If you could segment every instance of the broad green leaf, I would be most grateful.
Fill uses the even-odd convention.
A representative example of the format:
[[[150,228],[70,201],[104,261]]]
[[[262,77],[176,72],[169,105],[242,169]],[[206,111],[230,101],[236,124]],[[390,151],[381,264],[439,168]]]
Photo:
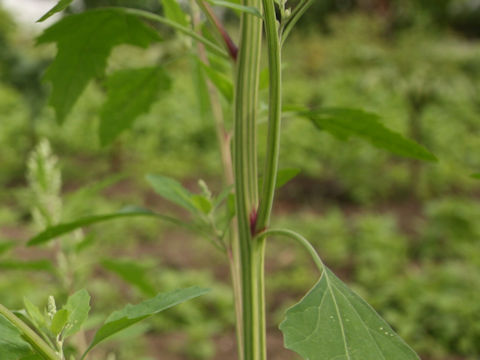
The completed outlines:
[[[182,9],[179,4],[176,0],[161,0],[160,2],[162,3],[165,17],[185,27],[189,27],[189,20],[186,14]]]
[[[146,177],[147,180],[153,188],[156,193],[162,197],[190,211],[195,212],[197,208],[192,200],[192,193],[181,185],[179,182],[171,178],[165,176],[149,174]]]
[[[0,270],[13,270],[36,271],[45,271],[54,272],[55,270],[51,262],[47,260],[33,260],[29,261],[11,260],[4,260],[0,262]]]
[[[164,70],[159,66],[153,67],[122,70],[114,73],[108,78],[106,83],[107,91],[107,99],[102,108],[100,114],[101,119],[99,135],[102,145],[107,145],[113,141],[121,132],[131,127],[134,121],[139,115],[147,113],[152,105],[159,99],[159,95],[166,91],[170,88],[171,83],[170,79]]]
[[[90,296],[87,290],[83,289],[78,291],[69,297],[63,309],[67,310],[69,315],[68,319],[63,336],[65,338],[73,335],[78,332],[81,328],[84,322],[87,320],[90,309]]]
[[[206,74],[209,79],[215,86],[230,104],[233,100],[233,84],[231,80],[226,76],[222,73],[203,63],[202,62],[202,66]]]
[[[286,168],[282,169],[279,169],[277,173],[276,183],[275,184],[275,188],[280,188],[283,186],[295,177],[300,173],[300,169],[292,168]],[[262,188],[264,179],[262,175],[259,179],[258,185],[260,190]]]
[[[315,360],[365,360],[369,359],[394,360],[418,360],[419,358],[415,353],[367,303],[350,289],[326,267],[319,281],[302,300],[287,311],[285,320],[280,324],[280,328],[284,335],[285,346],[301,355],[304,359]]]
[[[18,360],[34,354],[30,346],[27,342],[22,339],[21,334],[7,319],[0,315],[0,360]]]
[[[67,323],[69,315],[69,314],[68,310],[64,309],[60,309],[62,310],[57,311],[54,316],[51,323],[50,328],[50,329],[54,335],[57,335],[61,333]]]
[[[223,0],[206,0],[213,5],[223,7],[229,8],[238,11],[248,13],[257,17],[262,18],[262,16],[260,12],[257,8],[249,6],[245,6],[237,3]]]
[[[82,357],[83,360],[87,353],[96,345],[113,335],[129,327],[162,311],[181,303],[204,294],[209,290],[196,287],[189,287],[191,288],[182,289],[160,294],[153,298],[142,302],[136,305],[127,305],[124,309],[115,312],[110,315],[100,329],[96,333],[92,342]]]
[[[32,303],[26,298],[24,298],[24,305],[30,320],[37,329],[44,327],[46,323],[46,319],[44,315],[37,306]]]
[[[38,39],[38,44],[51,43],[56,43],[58,52],[56,57],[45,73],[45,80],[52,84],[52,91],[49,102],[55,109],[58,121],[62,123],[89,82],[96,77],[100,77],[104,75],[108,57],[115,46],[122,44],[128,44],[146,48],[151,43],[159,40],[159,35],[135,16],[118,9],[101,9],[68,16],[45,30]]]
[[[153,296],[156,292],[155,288],[149,279],[151,269],[144,265],[140,263],[132,261],[126,260],[120,260],[106,259],[101,262],[104,267],[109,270],[115,273],[125,281],[130,284],[138,288],[144,294],[149,296]]]
[[[72,0],[61,0],[53,7],[38,20],[36,21],[38,22],[42,22],[46,20],[55,14],[64,10],[74,1]]]
[[[411,140],[405,138],[401,135],[387,128],[379,121],[380,117],[378,115],[356,109],[340,108],[325,108],[317,110],[300,112],[300,114],[308,118],[320,129],[328,132],[339,139],[344,141],[353,136],[359,137],[367,141],[376,147],[387,150],[397,155],[428,161],[437,161],[436,157],[422,146]]]
[[[15,244],[14,242],[10,241],[4,241],[0,242],[0,255],[6,252],[12,248]]]
[[[196,195],[192,195],[191,199],[194,204],[198,210],[205,214],[209,214],[211,211],[213,207],[211,200],[206,197],[207,196],[202,195],[194,194]]]

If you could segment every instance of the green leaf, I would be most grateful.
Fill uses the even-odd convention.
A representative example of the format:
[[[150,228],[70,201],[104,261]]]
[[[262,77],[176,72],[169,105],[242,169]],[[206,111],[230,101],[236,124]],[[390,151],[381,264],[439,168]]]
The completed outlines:
[[[125,281],[130,284],[136,287],[143,293],[149,296],[153,296],[156,292],[155,288],[149,279],[150,275],[150,269],[144,265],[139,263],[127,260],[117,260],[105,259],[101,262],[103,267],[115,273]]]
[[[382,359],[389,360],[418,360],[419,358],[415,353],[367,303],[350,289],[328,269],[325,267],[320,280],[300,302],[292,307],[287,311],[285,320],[280,324],[280,328],[283,333],[286,347],[300,354],[304,359],[315,360],[337,360],[341,359],[350,360]]]
[[[177,181],[171,178],[165,176],[149,174],[145,177],[157,194],[166,199],[192,212],[196,212],[197,208],[192,199],[192,193],[185,188]]]
[[[470,176],[475,179],[480,179],[480,173],[475,173]]]
[[[203,63],[195,56],[191,56],[192,68],[192,76],[193,84],[199,108],[199,112],[202,120],[206,121],[210,121],[212,116],[211,107],[210,96],[207,85],[204,69],[202,65]]]
[[[209,214],[211,211],[213,207],[213,205],[210,199],[209,200],[206,196],[195,194],[197,195],[192,195],[191,199],[194,204],[198,210],[205,214]]]
[[[209,79],[215,86],[230,104],[233,100],[233,84],[231,80],[226,76],[222,73],[203,63],[202,62],[202,66],[206,74]]]
[[[70,223],[65,223],[50,227],[45,230],[28,241],[27,245],[30,246],[43,244],[57,237],[77,229],[83,227],[97,223],[116,219],[126,217],[142,216],[163,217],[148,210],[139,208],[128,208],[112,214],[97,215],[85,217]],[[1,262],[0,267],[1,269]]]
[[[67,310],[69,315],[64,334],[63,333],[64,338],[71,336],[78,332],[81,328],[84,322],[88,319],[88,315],[90,310],[90,296],[86,289],[81,289],[69,297],[63,309]]]
[[[38,20],[36,21],[38,22],[42,22],[46,20],[55,14],[64,10],[74,1],[72,0],[61,0],[53,7]]]
[[[106,83],[107,91],[107,99],[102,108],[100,114],[101,120],[99,132],[102,145],[106,145],[112,142],[121,132],[130,127],[139,115],[147,113],[151,107],[158,99],[161,93],[167,91],[170,87],[171,83],[170,79],[162,67],[161,66],[150,67],[117,71],[108,78]]]
[[[185,27],[189,27],[189,22],[188,18],[186,14],[182,9],[179,4],[176,0],[162,0],[161,2],[163,6],[164,14],[166,18],[175,22]]]
[[[0,243],[0,255],[6,252],[12,248],[16,244],[12,241],[3,241],[1,242]]]
[[[153,298],[142,302],[136,305],[127,305],[124,309],[112,313],[107,319],[101,328],[97,331],[91,344],[83,355],[81,359],[84,359],[87,353],[96,345],[113,335],[129,327],[162,311],[181,303],[204,294],[209,290],[196,287],[189,287],[191,288],[182,289],[160,294]]]
[[[21,334],[7,319],[0,315],[0,348],[1,360],[18,360],[33,354],[33,352],[30,346],[27,342],[22,339]]]
[[[328,132],[339,139],[345,141],[351,136],[359,137],[367,141],[378,148],[387,150],[397,155],[428,161],[437,161],[436,157],[422,146],[411,140],[405,138],[399,134],[387,128],[379,121],[380,117],[378,115],[355,109],[341,108],[325,108],[317,110],[300,112],[300,114],[308,118],[320,129]]]
[[[13,270],[36,271],[45,271],[54,272],[55,270],[51,262],[47,260],[34,260],[30,261],[10,260],[4,260],[0,262],[0,270]]]
[[[68,310],[64,309],[60,309],[62,310],[57,311],[54,316],[51,323],[50,329],[54,335],[56,335],[60,334],[67,323],[69,315],[69,314]]]
[[[275,188],[280,188],[286,184],[300,173],[301,169],[291,168],[285,168],[283,169],[279,169],[277,173],[276,183],[275,184]],[[259,178],[258,185],[260,190],[261,189],[263,185],[263,176]]]
[[[261,14],[257,8],[249,6],[246,6],[233,2],[221,0],[206,0],[213,5],[218,6],[229,8],[238,11],[248,13],[257,17],[262,18],[263,18]]]
[[[49,102],[55,109],[58,121],[62,123],[89,82],[96,77],[100,77],[104,75],[108,57],[115,46],[122,44],[128,44],[146,48],[151,43],[159,40],[159,36],[154,29],[146,25],[135,16],[118,9],[101,9],[68,16],[45,30],[38,39],[38,44],[51,43],[56,43],[58,51],[56,58],[45,73],[45,80],[52,83],[52,91]]]
[[[24,305],[28,315],[31,321],[36,328],[39,329],[45,326],[46,322],[46,319],[44,315],[37,306],[32,303],[26,298],[24,298]]]

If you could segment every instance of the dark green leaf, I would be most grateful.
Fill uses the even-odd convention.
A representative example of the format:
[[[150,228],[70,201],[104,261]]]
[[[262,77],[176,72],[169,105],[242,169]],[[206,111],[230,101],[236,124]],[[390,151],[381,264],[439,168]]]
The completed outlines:
[[[146,177],[147,180],[153,188],[156,193],[162,197],[192,212],[196,212],[197,208],[192,200],[192,194],[177,181],[171,178],[159,175],[148,174]]]
[[[164,70],[158,66],[145,68],[121,70],[111,75],[106,82],[107,92],[107,99],[101,109],[100,138],[102,145],[106,145],[112,142],[121,132],[130,127],[139,115],[147,113],[152,105],[158,100],[160,94],[170,88],[171,83],[170,79]]]
[[[151,269],[142,264],[135,262],[127,260],[114,260],[106,259],[102,261],[102,265],[107,269],[115,273],[125,281],[130,284],[136,287],[143,293],[149,296],[153,296],[156,292],[155,288],[149,279]]]
[[[53,106],[56,112],[57,118],[60,123],[64,120],[91,79],[103,76],[111,50],[116,46],[122,44],[128,44],[145,48],[151,43],[159,40],[158,34],[135,16],[124,12],[120,9],[101,9],[68,16],[58,22],[44,31],[38,39],[38,44],[49,43],[56,43],[58,51],[56,58],[46,71],[45,79],[53,84],[49,104]]]
[[[307,117],[320,129],[328,132],[341,140],[346,140],[351,136],[357,136],[367,141],[376,147],[387,150],[397,155],[428,161],[437,161],[436,157],[423,147],[411,140],[405,138],[399,134],[385,127],[379,120],[379,116],[362,110],[343,108],[326,108],[317,110],[300,112],[300,114]]]
[[[419,358],[415,353],[367,303],[352,291],[328,269],[325,269],[319,281],[302,300],[287,311],[285,320],[281,323],[280,328],[284,335],[286,347],[299,353],[304,359],[315,360],[335,360],[339,359],[362,360],[370,359],[395,360],[418,360]]]
[[[54,316],[51,323],[50,329],[54,335],[56,335],[60,334],[67,323],[69,315],[69,314],[68,310],[64,309],[60,309],[62,310],[57,311]]]
[[[202,65],[206,75],[224,97],[230,104],[233,100],[233,84],[231,80],[226,76],[222,73],[203,63]]]
[[[277,173],[276,183],[275,184],[275,188],[280,188],[283,186],[295,177],[300,173],[300,169],[292,168],[285,168],[283,169],[279,169]],[[259,189],[261,189],[263,185],[263,176],[259,178]]]
[[[127,209],[114,213],[101,215],[89,216],[69,223],[65,223],[50,227],[45,230],[30,240],[27,244],[29,246],[43,244],[52,239],[80,228],[97,223],[124,217],[144,216],[161,217],[162,216],[145,209],[133,208],[127,208]]]
[[[54,272],[55,270],[50,261],[46,260],[34,260],[30,261],[10,260],[4,260],[0,262],[0,270],[14,270],[37,271],[45,271]]]
[[[189,27],[189,22],[188,18],[186,14],[182,9],[179,4],[176,0],[161,0],[162,3],[165,17],[168,19],[173,21],[185,27]]]
[[[1,360],[17,360],[34,354],[29,344],[22,339],[21,334],[7,319],[0,315],[0,355]]]
[[[73,335],[78,332],[81,328],[84,322],[87,320],[90,309],[90,296],[88,292],[84,289],[78,291],[69,297],[66,304],[63,308],[67,310],[69,315],[68,319],[63,336],[65,338]]]
[[[254,7],[250,6],[246,6],[233,2],[221,0],[206,0],[213,5],[218,6],[229,8],[238,11],[248,13],[257,17],[262,18],[262,16],[258,9]]]
[[[136,305],[127,305],[124,309],[112,313],[107,319],[102,327],[97,332],[87,351],[83,354],[82,359],[84,359],[87,353],[96,345],[113,335],[149,317],[169,308],[181,303],[204,294],[209,290],[196,287],[191,287],[186,289],[176,290],[171,292],[158,294],[157,296]]]
[[[42,22],[46,20],[52,16],[53,15],[64,10],[65,9],[74,1],[72,0],[61,0],[45,14],[38,20],[36,21],[38,22]]]

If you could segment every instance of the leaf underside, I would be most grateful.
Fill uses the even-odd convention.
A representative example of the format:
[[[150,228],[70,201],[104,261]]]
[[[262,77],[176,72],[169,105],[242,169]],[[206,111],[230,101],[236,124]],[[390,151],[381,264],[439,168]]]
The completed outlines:
[[[390,152],[397,155],[427,161],[437,161],[436,157],[422,146],[415,142],[404,137],[398,133],[389,129],[382,124],[378,115],[356,109],[342,108],[324,108],[319,110],[309,111],[301,111],[300,114],[310,119],[318,129],[328,132],[337,138],[344,141],[348,140],[352,136],[359,137],[376,147]]]
[[[117,45],[126,44],[145,48],[152,43],[159,40],[159,36],[155,30],[144,23],[135,16],[124,12],[120,9],[101,9],[68,16],[46,29],[37,40],[38,44],[51,43],[56,43],[58,52],[56,57],[45,73],[44,79],[52,84],[52,92],[50,96],[49,104],[55,109],[57,120],[62,123],[89,82],[92,78],[104,76],[107,61],[112,49]]]
[[[287,311],[285,320],[280,324],[280,328],[283,333],[286,347],[300,354],[304,359],[313,360],[420,360],[417,355],[365,301],[351,290],[337,277],[326,267],[319,281],[302,300]]]

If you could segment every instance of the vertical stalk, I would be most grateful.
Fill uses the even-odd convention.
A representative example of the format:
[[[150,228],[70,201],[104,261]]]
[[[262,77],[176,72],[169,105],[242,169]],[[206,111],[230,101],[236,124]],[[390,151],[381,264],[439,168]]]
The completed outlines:
[[[242,297],[241,301],[242,307],[243,353],[240,357],[246,360],[262,360],[266,359],[265,342],[264,305],[263,298],[258,291],[258,282],[263,272],[258,273],[259,264],[263,262],[263,252],[252,242],[252,233],[255,229],[258,201],[257,177],[256,126],[262,26],[262,19],[247,13],[242,13],[241,18],[240,41],[236,67],[234,115],[234,167],[238,239],[238,249],[234,245],[233,250],[239,253],[233,255],[239,259]],[[243,0],[243,5],[260,9],[260,0]]]

